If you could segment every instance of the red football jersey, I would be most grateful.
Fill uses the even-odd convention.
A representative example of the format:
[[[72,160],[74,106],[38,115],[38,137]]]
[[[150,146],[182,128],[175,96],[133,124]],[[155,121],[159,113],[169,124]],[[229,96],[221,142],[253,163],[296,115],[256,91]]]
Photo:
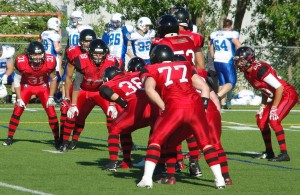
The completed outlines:
[[[166,107],[170,106],[183,107],[193,107],[194,105],[195,99],[201,98],[199,94],[196,90],[192,85],[191,76],[196,73],[195,68],[187,61],[183,62],[178,62],[162,63],[156,64],[149,66],[145,66],[146,71],[142,72],[140,77],[143,82],[145,77],[149,76],[154,78],[156,82],[156,89],[160,94],[166,105]]]
[[[244,75],[245,77],[254,88],[261,91],[270,98],[274,98],[275,92],[276,89],[271,86],[264,81],[263,80],[268,74],[272,74],[283,86],[286,90],[287,89],[293,86],[291,86],[279,76],[277,74],[276,70],[275,70],[268,64],[264,62],[253,62],[251,66],[252,66],[252,70],[250,73],[246,72],[244,72]]]
[[[56,60],[54,56],[50,54],[45,54],[45,60],[43,64],[41,66],[40,70],[36,71],[30,66],[29,60],[26,54],[23,54],[16,57],[15,64],[16,69],[21,73],[22,73],[21,84],[26,84],[36,86],[46,84],[48,84],[48,75],[55,70],[56,64]]]
[[[75,65],[76,70],[84,74],[84,76],[83,80],[81,84],[81,89],[89,91],[98,91],[103,82],[102,77],[104,71],[107,67],[114,66],[120,67],[122,65],[122,61],[118,58],[110,55],[106,55],[106,59],[101,63],[99,67],[97,67],[94,63],[89,57],[87,53],[83,53],[74,59]]]
[[[74,65],[74,59],[78,56],[84,53],[80,48],[80,46],[70,46],[67,50],[66,48],[66,53],[68,60],[70,64]]]
[[[174,52],[174,54],[180,54],[184,56],[185,56],[186,59],[193,64],[194,64],[194,60],[195,56],[196,48],[193,41],[189,36],[183,35],[178,35],[169,37],[160,38],[162,39],[156,38],[152,43],[152,47],[157,44],[164,44],[169,46]]]
[[[192,32],[193,31],[187,30],[179,30],[179,34],[182,35],[186,35],[190,37],[193,41],[196,48],[203,48],[204,42],[204,36],[200,34]]]
[[[115,76],[113,79],[108,82],[104,83],[103,86],[106,86],[110,88],[122,98],[127,101],[135,100],[139,98],[142,96],[146,97],[146,95],[144,91],[141,91],[142,85],[142,84],[139,77],[140,72],[128,72],[128,73]]]

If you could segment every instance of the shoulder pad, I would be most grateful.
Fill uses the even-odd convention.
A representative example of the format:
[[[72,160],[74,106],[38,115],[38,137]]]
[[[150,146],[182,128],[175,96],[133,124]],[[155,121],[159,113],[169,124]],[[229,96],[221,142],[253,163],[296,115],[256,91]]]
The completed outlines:
[[[77,71],[78,71],[82,72],[87,66],[90,62],[89,59],[88,54],[84,53],[82,54],[81,54],[77,57],[75,57],[74,61],[74,65]]]
[[[26,54],[22,54],[18,56],[17,56],[15,60],[15,68],[19,71],[21,72],[25,70],[26,69],[26,65],[29,63],[28,60],[27,56]]]
[[[10,46],[2,46],[2,51],[3,51],[1,56],[0,59],[3,59],[12,58],[15,53],[15,48],[14,48]]]
[[[45,57],[45,65],[48,67],[46,68],[52,71],[56,68],[56,60],[55,56],[54,56],[51,54],[46,54]]]

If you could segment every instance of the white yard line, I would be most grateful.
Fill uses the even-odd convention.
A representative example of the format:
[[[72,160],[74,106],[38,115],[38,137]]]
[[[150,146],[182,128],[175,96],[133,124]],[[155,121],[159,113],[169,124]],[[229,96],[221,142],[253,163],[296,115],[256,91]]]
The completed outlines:
[[[19,191],[28,192],[33,194],[44,195],[53,195],[51,194],[42,192],[26,188],[20,186],[12,185],[6,183],[0,182],[0,186],[9,188]]]
[[[255,125],[248,125],[240,123],[227,121],[222,121],[222,123],[225,123],[234,125],[236,126],[222,125],[222,128],[226,128],[232,130],[242,130],[240,131],[247,130],[259,130],[257,126]],[[284,128],[285,131],[299,132],[300,134],[299,127],[300,126],[290,126],[290,128]],[[290,129],[291,128],[293,129]]]

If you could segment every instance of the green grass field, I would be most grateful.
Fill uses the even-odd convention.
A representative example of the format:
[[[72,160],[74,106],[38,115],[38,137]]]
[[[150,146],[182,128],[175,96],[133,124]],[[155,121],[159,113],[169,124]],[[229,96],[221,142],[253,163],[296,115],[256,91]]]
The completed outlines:
[[[291,162],[269,162],[265,160],[258,160],[252,158],[254,152],[260,152],[264,150],[263,143],[260,133],[256,126],[254,115],[258,107],[231,107],[234,109],[222,112],[223,130],[222,139],[224,148],[227,152],[230,172],[234,185],[220,191],[215,189],[212,174],[202,158],[200,162],[203,174],[201,178],[190,178],[187,169],[176,175],[177,183],[173,185],[167,185],[155,184],[151,190],[137,188],[136,183],[140,180],[144,169],[136,168],[125,170],[119,169],[114,173],[100,169],[108,162],[107,135],[104,116],[98,108],[94,109],[88,118],[77,149],[66,153],[57,153],[53,145],[53,138],[47,122],[47,117],[44,111],[40,109],[40,105],[31,104],[21,118],[21,122],[15,135],[13,145],[8,147],[2,146],[2,142],[7,138],[7,128],[12,111],[12,105],[0,104],[0,122],[1,126],[0,137],[1,144],[0,149],[0,194],[55,194],[59,195],[78,194],[180,194],[299,194],[300,188],[300,183],[298,178],[300,174],[300,153],[299,149],[300,131],[300,108],[298,104],[283,122],[289,154],[291,158]],[[133,133],[134,142],[140,148],[133,152],[133,162],[137,164],[144,156],[149,131],[146,127]],[[278,155],[279,149],[274,133],[272,134],[274,150]],[[183,149],[186,150],[186,144]]]

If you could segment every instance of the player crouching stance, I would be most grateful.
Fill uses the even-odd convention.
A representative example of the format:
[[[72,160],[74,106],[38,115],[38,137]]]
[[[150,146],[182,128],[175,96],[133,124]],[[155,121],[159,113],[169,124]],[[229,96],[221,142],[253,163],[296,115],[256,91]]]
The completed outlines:
[[[289,114],[290,110],[294,107],[298,100],[298,95],[294,87],[281,78],[273,68],[272,66],[265,62],[261,62],[255,61],[255,53],[252,48],[245,46],[239,48],[236,52],[234,57],[235,65],[244,75],[247,80],[252,86],[254,88],[261,91],[262,95],[262,101],[261,106],[256,115],[256,121],[262,135],[266,150],[261,154],[260,154],[255,158],[262,159],[267,159],[273,162],[290,161],[290,158],[288,154],[287,149],[284,131],[281,121]],[[274,130],[279,146],[281,153],[276,157],[275,157],[272,146],[271,139],[271,132],[270,127]],[[268,98],[272,100],[267,103]]]
[[[225,182],[222,175],[217,152],[210,143],[209,138],[209,129],[205,114],[204,104],[202,100],[207,101],[209,98],[209,88],[202,85],[203,80],[198,76],[194,67],[188,62],[174,62],[174,55],[172,49],[165,45],[157,45],[152,50],[150,54],[150,60],[152,65],[144,67],[140,76],[141,80],[144,84],[146,93],[151,101],[152,101],[162,110],[162,114],[158,117],[154,125],[153,131],[149,140],[143,178],[136,186],[139,187],[152,188],[153,184],[152,178],[155,167],[160,157],[162,146],[176,149],[177,145],[187,138],[190,134],[194,134],[199,147],[203,151],[205,160],[210,167],[215,177],[215,184],[217,189],[221,189],[225,188]],[[202,101],[196,89],[201,90]]]
[[[32,95],[37,95],[41,102],[48,116],[49,125],[53,133],[54,138],[55,142],[55,147],[58,147],[59,133],[59,126],[57,116],[54,108],[55,102],[53,96],[56,89],[57,84],[56,71],[55,73],[56,60],[54,56],[50,54],[46,54],[43,46],[40,42],[34,41],[29,44],[27,49],[27,53],[17,56],[15,65],[16,67],[16,73],[14,79],[16,95],[17,98],[13,113],[10,119],[8,130],[8,137],[6,141],[2,145],[7,146],[11,145],[13,141],[13,137],[18,126],[20,121],[20,118],[28,103]],[[48,77],[50,77],[50,87],[48,81]]]

